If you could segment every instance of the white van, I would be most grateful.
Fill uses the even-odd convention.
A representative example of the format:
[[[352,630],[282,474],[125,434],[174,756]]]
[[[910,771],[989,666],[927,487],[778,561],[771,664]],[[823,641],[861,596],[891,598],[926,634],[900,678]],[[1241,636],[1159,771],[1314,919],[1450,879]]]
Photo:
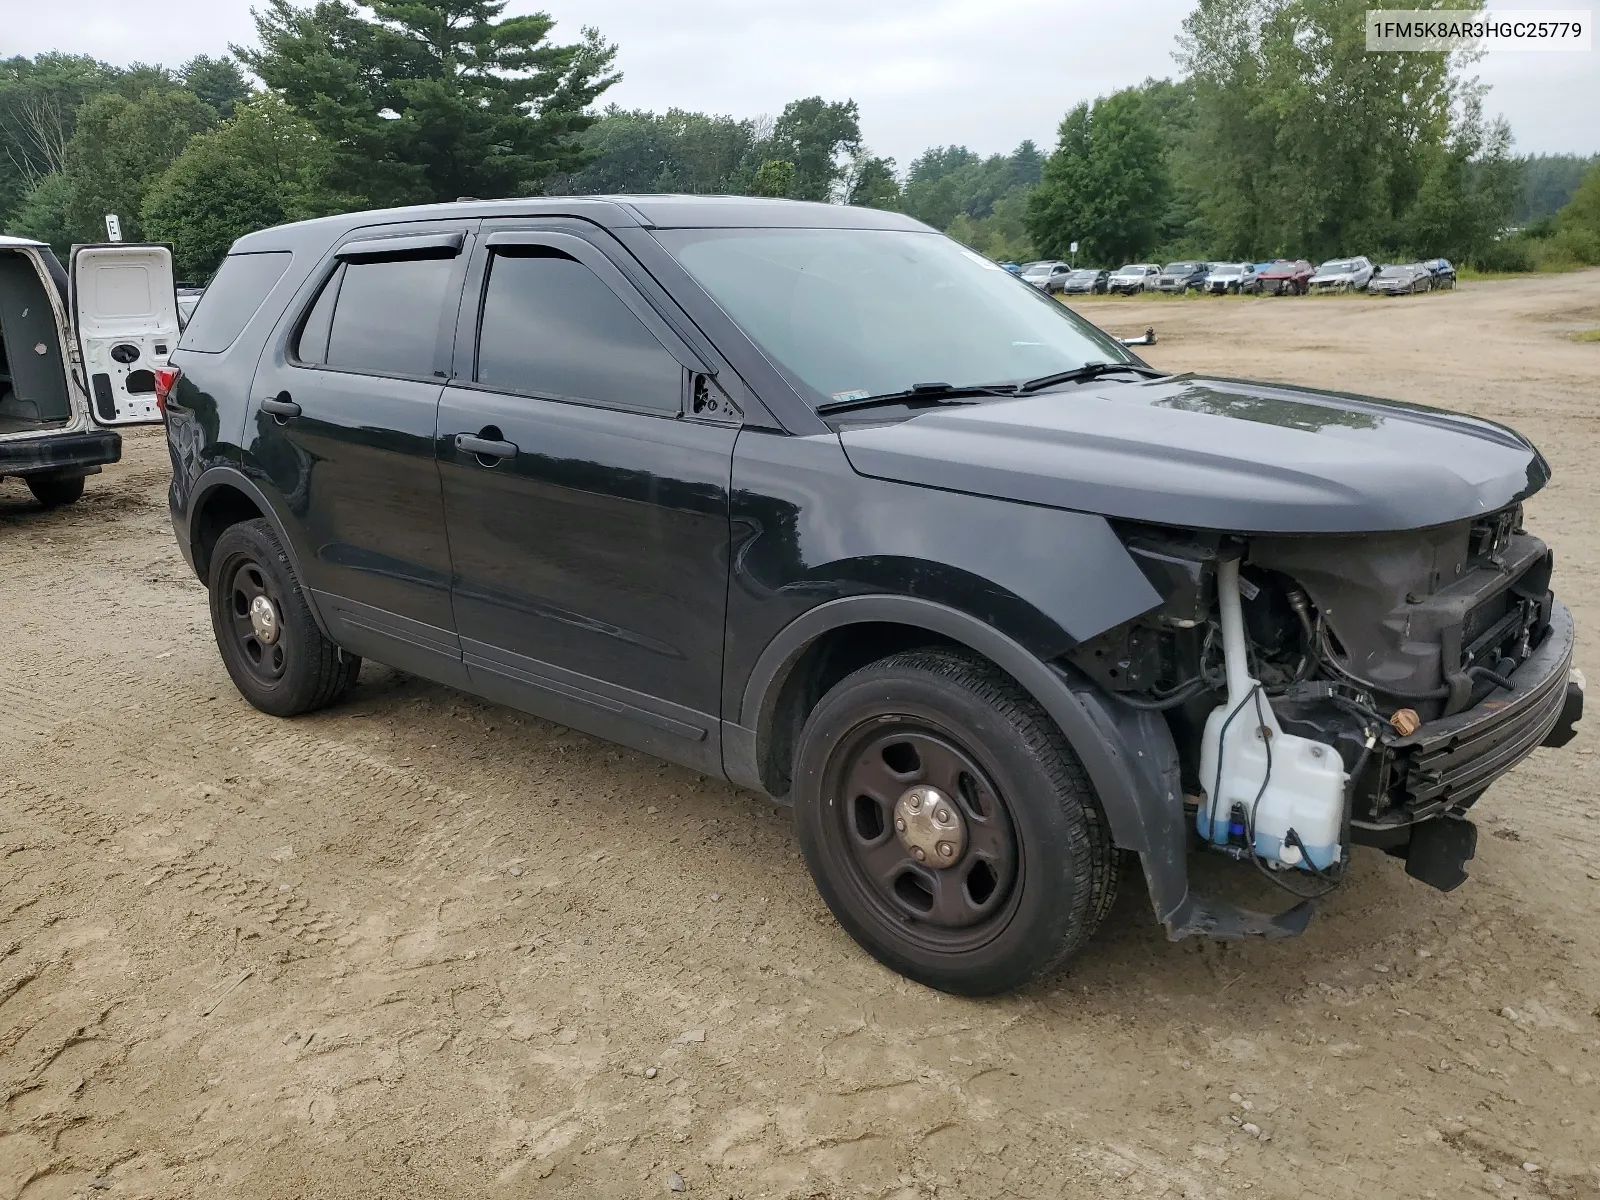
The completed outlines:
[[[27,239],[0,236],[0,477],[19,476],[46,507],[72,503],[82,495],[85,478],[121,457],[120,426],[161,423],[163,417],[157,391],[180,333],[170,249],[160,245],[120,244],[74,246],[66,271],[48,245]]]

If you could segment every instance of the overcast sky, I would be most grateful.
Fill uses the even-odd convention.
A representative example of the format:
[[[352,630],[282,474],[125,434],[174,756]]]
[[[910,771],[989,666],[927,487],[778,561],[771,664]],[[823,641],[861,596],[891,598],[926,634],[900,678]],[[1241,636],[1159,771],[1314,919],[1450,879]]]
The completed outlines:
[[[1026,137],[1049,149],[1062,114],[1075,103],[1154,76],[1173,75],[1175,39],[1193,0],[981,0],[511,0],[508,13],[547,10],[559,21],[557,36],[568,41],[589,23],[619,47],[624,80],[604,98],[632,108],[682,108],[743,116],[777,113],[789,99],[810,95],[858,100],[867,144],[905,165],[927,145],[962,143],[984,154],[1009,150]],[[120,63],[141,60],[175,65],[191,55],[254,40],[248,0],[0,0],[6,55],[60,49]],[[1487,107],[1511,120],[1519,152],[1600,152],[1600,54],[1588,53],[1495,53],[1481,59],[1476,72],[1492,86]],[[1555,7],[1554,0],[1509,0],[1494,9]]]

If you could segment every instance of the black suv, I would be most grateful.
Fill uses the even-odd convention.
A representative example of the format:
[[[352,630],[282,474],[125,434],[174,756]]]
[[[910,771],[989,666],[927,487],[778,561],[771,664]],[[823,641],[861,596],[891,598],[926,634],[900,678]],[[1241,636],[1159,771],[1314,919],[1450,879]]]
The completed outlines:
[[[1109,908],[1125,861],[1137,854],[1155,911],[1172,936],[1294,933],[1344,871],[1352,844],[1381,846],[1437,887],[1459,883],[1474,840],[1465,810],[1533,748],[1568,740],[1582,705],[1569,611],[1551,597],[1551,553],[1522,527],[1520,503],[1548,479],[1546,461],[1520,436],[1485,420],[1332,393],[1159,372],[1058,303],[909,217],[837,206],[722,198],[620,197],[465,203],[331,218],[254,233],[235,244],[173,357],[180,375],[163,393],[174,469],[170,506],[179,544],[210,591],[215,638],[239,690],[262,711],[289,717],[339,700],[367,656],[792,802],[806,862],[832,911],[867,951],[918,981],[972,995],[1013,988],[1079,949]],[[1301,901],[1273,916],[1191,892],[1186,858],[1201,847],[1259,871]]]

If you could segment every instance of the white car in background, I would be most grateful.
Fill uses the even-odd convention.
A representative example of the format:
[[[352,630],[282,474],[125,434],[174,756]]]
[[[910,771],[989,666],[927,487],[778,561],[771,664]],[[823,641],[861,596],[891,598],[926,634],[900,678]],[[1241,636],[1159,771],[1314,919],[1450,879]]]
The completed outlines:
[[[1121,267],[1110,275],[1108,282],[1108,292],[1112,294],[1131,294],[1155,290],[1161,275],[1161,266],[1153,264],[1129,264]]]
[[[1373,263],[1363,255],[1351,258],[1337,259],[1322,263],[1309,281],[1309,287],[1312,292],[1341,291],[1356,291],[1365,289],[1375,271]]]

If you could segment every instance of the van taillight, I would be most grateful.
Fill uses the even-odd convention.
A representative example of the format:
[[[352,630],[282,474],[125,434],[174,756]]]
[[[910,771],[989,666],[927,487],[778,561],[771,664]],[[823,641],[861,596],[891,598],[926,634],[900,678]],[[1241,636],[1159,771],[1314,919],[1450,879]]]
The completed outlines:
[[[169,367],[158,368],[154,371],[155,383],[155,393],[158,408],[165,416],[169,394],[181,376],[181,368]]]

